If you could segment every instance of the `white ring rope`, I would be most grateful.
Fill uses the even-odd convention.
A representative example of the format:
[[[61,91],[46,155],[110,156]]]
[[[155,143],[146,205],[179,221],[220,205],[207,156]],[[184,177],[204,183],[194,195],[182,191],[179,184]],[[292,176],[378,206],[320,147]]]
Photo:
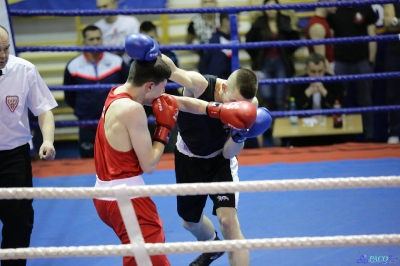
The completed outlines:
[[[381,235],[362,235],[340,236],[310,237],[278,238],[235,240],[231,240],[199,242],[192,242],[145,244],[148,255],[165,254],[175,254],[201,252],[228,251],[247,249],[251,250],[256,249],[273,249],[296,248],[307,248],[328,247],[357,246],[400,245],[400,234],[383,234]],[[130,243],[123,245],[80,246],[70,247],[60,247],[4,249],[0,250],[0,259],[17,259],[40,258],[79,257],[112,256],[132,256],[133,252]]]
[[[134,196],[147,196],[190,195],[242,192],[276,191],[297,190],[311,190],[357,188],[400,187],[400,176],[381,176],[379,177],[358,177],[274,180],[234,182],[180,184],[168,185],[157,185],[125,187],[123,197]],[[263,249],[304,248],[346,246],[400,245],[400,234],[384,234],[380,235],[363,235],[341,236],[281,238],[259,239],[231,240],[204,242],[192,242],[144,244],[147,255],[204,252]],[[134,244],[116,245],[82,246],[61,247],[4,249],[0,249],[0,259],[56,258],[62,257],[133,256],[137,248],[137,243],[131,242]],[[78,198],[115,197],[115,190],[108,188],[53,188],[0,188],[0,198],[5,199],[57,198]]]
[[[215,194],[220,193],[249,192],[276,191],[299,190],[345,189],[346,188],[368,188],[391,187],[400,187],[400,176],[380,176],[376,177],[357,177],[335,178],[298,179],[276,180],[253,181],[231,182],[203,183],[184,184],[132,186],[126,188],[128,196],[160,196],[183,195]],[[80,187],[68,188],[60,188],[50,187],[48,188],[0,188],[0,199],[22,199],[45,198],[85,198],[108,197],[114,197],[114,191],[109,188]]]

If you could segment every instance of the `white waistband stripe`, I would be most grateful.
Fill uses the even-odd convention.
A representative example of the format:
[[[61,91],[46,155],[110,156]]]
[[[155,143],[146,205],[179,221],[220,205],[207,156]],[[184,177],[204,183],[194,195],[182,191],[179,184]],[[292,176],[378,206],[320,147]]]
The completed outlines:
[[[179,133],[178,132],[176,146],[178,151],[183,154],[190,157],[202,158],[206,159],[209,158],[213,158],[220,154],[222,151],[222,149],[214,152],[211,154],[206,156],[202,156],[196,155],[192,153],[184,142]]]
[[[95,188],[110,188],[117,187],[122,185],[126,185],[128,187],[140,186],[144,186],[145,184],[143,179],[141,175],[127,178],[113,180],[111,181],[103,181],[99,179],[97,175],[96,174],[96,179]],[[95,197],[102,200],[116,200],[116,198],[114,197]],[[134,196],[129,198],[133,199],[131,198],[136,198],[139,196]]]

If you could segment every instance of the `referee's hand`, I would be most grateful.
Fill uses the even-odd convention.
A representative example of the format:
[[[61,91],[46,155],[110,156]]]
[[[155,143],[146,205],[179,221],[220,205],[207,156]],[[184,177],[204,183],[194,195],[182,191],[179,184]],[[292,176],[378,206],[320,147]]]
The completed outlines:
[[[39,155],[40,159],[47,160],[54,160],[56,153],[55,149],[52,143],[48,141],[44,141],[40,148],[39,153]]]

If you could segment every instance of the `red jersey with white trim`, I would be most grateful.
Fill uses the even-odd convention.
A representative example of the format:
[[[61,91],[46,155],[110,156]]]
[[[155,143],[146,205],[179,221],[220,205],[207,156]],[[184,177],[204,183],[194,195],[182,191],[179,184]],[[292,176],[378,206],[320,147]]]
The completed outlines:
[[[103,181],[108,181],[141,175],[143,171],[139,163],[138,157],[133,149],[126,152],[116,151],[108,142],[105,132],[104,126],[106,113],[110,105],[116,100],[126,98],[133,100],[131,96],[127,93],[114,94],[114,92],[117,87],[113,87],[109,93],[104,105],[103,112],[98,125],[95,142],[94,153],[94,158],[96,173],[99,179]]]
[[[314,15],[309,21],[306,27],[305,34],[306,32],[306,39],[310,39],[309,32],[309,30],[313,24],[321,24],[324,28],[326,33],[323,39],[332,38],[331,30],[327,21],[325,18]],[[325,57],[327,58],[328,62],[332,62],[334,61],[334,57],[333,46],[332,44],[325,44]],[[312,46],[308,46],[308,49],[310,54],[314,52],[314,47]]]

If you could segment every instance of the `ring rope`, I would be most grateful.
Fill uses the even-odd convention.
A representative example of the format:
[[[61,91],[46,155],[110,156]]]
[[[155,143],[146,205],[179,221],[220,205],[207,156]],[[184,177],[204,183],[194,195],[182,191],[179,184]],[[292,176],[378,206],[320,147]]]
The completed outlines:
[[[54,10],[50,11],[44,10],[10,10],[10,14],[13,16],[95,16],[116,15],[120,14],[122,15],[145,14],[176,14],[199,13],[238,13],[247,11],[270,10],[305,9],[314,9],[318,7],[340,7],[357,6],[377,4],[381,4],[398,3],[398,0],[363,0],[361,1],[355,1],[319,2],[305,3],[283,4],[248,6],[234,7],[236,6],[222,7],[190,8],[163,8],[141,9],[130,9],[108,10]]]
[[[308,46],[324,44],[339,44],[346,43],[369,42],[378,42],[399,41],[400,37],[400,34],[389,34],[387,35],[351,37],[330,38],[314,40],[301,40],[279,41],[270,42],[270,41],[259,42],[241,43],[219,44],[195,44],[173,45],[160,45],[160,50],[188,50],[211,49],[218,49],[216,50],[225,49],[252,49],[270,47],[285,47]],[[35,52],[39,51],[60,52],[65,51],[69,52],[73,51],[84,52],[97,52],[101,51],[118,52],[124,52],[125,48],[122,46],[106,47],[108,46],[99,46],[95,47],[91,46],[22,46],[20,47],[16,47],[18,53],[23,52]]]
[[[345,108],[323,109],[308,110],[288,111],[270,111],[272,117],[286,117],[294,115],[297,116],[306,116],[321,115],[344,114],[366,113],[367,112],[384,112],[388,111],[399,110],[400,109],[400,105],[392,105],[388,106],[375,106],[367,107]]]
[[[381,73],[359,74],[342,75],[322,77],[300,77],[288,78],[266,79],[259,80],[259,84],[297,84],[302,83],[325,82],[339,82],[359,80],[372,79],[379,79],[400,78],[400,72],[385,72]],[[49,86],[49,90],[63,90],[67,91],[86,90],[110,90],[111,88],[121,84],[94,84],[92,85],[73,85],[53,86]],[[166,83],[165,89],[176,89],[182,87],[182,86],[176,83]]]
[[[377,235],[361,235],[339,236],[309,237],[277,238],[234,240],[211,241],[163,243],[152,244],[146,243],[145,248],[149,255],[170,254],[176,254],[200,252],[232,251],[245,249],[249,250],[262,249],[307,248],[357,246],[400,245],[400,234],[381,234]],[[0,250],[0,259],[17,259],[40,258],[80,257],[111,256],[133,256],[131,244],[123,244],[121,245],[78,246],[64,247],[49,247],[6,249]]]
[[[229,182],[203,183],[159,185],[150,185],[125,187],[129,196],[168,196],[179,195],[183,196],[188,195],[214,194],[221,193],[248,192],[283,191],[302,190],[344,189],[355,188],[400,187],[400,176],[379,176],[375,177],[318,178],[312,179],[298,179],[276,180],[253,181]],[[41,188],[38,187],[34,188],[0,188],[0,199],[28,199],[39,198],[43,199],[56,198],[85,198],[108,197],[114,197],[114,191],[108,188],[90,187],[61,188],[57,187],[51,187]]]
[[[321,115],[344,114],[351,114],[371,112],[384,112],[391,111],[400,110],[400,105],[391,105],[389,106],[377,106],[367,107],[345,108],[323,109],[308,110],[288,111],[270,111],[270,113],[273,118],[281,117],[296,116],[308,116]],[[98,120],[80,120],[82,121],[74,120],[70,121],[56,121],[55,124],[56,127],[67,127],[83,125],[88,126],[98,126]],[[148,123],[155,123],[155,118],[150,116],[148,119]],[[29,124],[33,127],[39,127],[38,122],[32,122]]]

